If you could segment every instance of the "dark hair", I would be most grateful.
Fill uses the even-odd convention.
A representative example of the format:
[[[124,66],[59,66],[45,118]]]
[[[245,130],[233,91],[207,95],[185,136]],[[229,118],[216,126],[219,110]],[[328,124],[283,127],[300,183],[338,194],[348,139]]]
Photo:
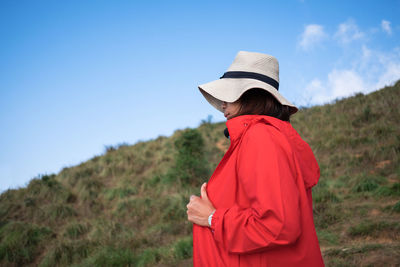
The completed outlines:
[[[274,117],[284,121],[290,121],[290,107],[282,104],[275,99],[270,93],[262,89],[258,88],[254,88],[247,91],[239,98],[240,108],[236,116],[245,115],[265,115]]]

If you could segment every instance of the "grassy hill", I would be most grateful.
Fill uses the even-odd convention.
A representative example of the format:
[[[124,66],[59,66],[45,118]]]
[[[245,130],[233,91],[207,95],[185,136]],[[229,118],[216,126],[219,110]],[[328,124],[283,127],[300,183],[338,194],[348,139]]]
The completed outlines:
[[[77,166],[65,168],[58,174],[42,175],[31,180],[26,188],[5,191],[0,197],[0,266],[190,266],[192,245],[191,224],[186,221],[186,205],[190,194],[198,194],[200,184],[207,180],[229,146],[229,140],[223,136],[224,123],[211,123],[204,120],[198,128],[178,130],[170,137],[159,137],[154,140],[128,145],[109,146],[104,154],[93,158]],[[400,81],[393,86],[384,88],[368,95],[361,94],[329,104],[300,110],[292,119],[292,124],[311,146],[321,167],[320,183],[313,190],[315,222],[326,266],[400,266],[400,114],[399,109]]]

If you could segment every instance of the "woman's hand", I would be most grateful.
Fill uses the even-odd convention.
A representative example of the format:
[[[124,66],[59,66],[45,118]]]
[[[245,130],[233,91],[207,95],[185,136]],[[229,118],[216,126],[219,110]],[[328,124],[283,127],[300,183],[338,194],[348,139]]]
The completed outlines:
[[[201,198],[193,195],[190,197],[190,201],[187,205],[187,210],[188,220],[193,223],[195,223],[201,226],[209,226],[208,223],[208,219],[209,215],[216,209],[214,207],[208,198],[208,196],[206,190],[206,183],[204,183],[201,187]]]

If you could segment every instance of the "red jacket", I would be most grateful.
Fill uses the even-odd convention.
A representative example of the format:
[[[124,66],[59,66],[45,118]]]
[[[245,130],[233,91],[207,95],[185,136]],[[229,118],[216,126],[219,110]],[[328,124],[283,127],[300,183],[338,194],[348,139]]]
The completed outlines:
[[[211,228],[193,224],[193,261],[195,267],[222,266],[232,267],[239,266],[274,266],[285,267],[298,266],[311,267],[324,266],[313,220],[311,188],[319,181],[319,167],[311,149],[292,127],[290,123],[269,116],[255,115],[242,115],[226,121],[231,141],[231,145],[214,172],[207,185],[207,194],[217,211],[213,215]]]

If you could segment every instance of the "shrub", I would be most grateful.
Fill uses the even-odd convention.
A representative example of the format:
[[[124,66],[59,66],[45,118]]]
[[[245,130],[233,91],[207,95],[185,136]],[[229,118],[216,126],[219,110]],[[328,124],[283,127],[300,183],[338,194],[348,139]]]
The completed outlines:
[[[180,260],[187,259],[192,257],[193,241],[192,237],[190,236],[191,237],[187,237],[180,240],[175,243],[173,249],[174,258],[178,260]]]
[[[357,175],[355,180],[352,184],[351,192],[359,193],[366,192],[371,192],[377,190],[382,184],[386,183],[387,179],[385,177],[377,175],[371,175],[364,173],[359,173],[361,174]]]
[[[78,240],[74,241],[62,241],[56,244],[56,246],[49,250],[46,254],[42,261],[39,265],[40,267],[55,266],[65,266],[70,265],[75,262],[80,262],[84,259],[87,258],[90,253],[91,247],[91,243],[86,240]]]
[[[358,127],[366,123],[370,123],[375,121],[379,118],[378,114],[373,113],[371,109],[370,105],[366,105],[368,106],[365,106],[361,114],[356,117],[355,118],[352,122],[353,126]]]
[[[55,219],[64,219],[70,217],[75,216],[78,214],[76,212],[71,206],[63,204],[59,204],[55,205],[51,205],[49,209],[48,210],[48,214],[50,218]]]
[[[390,186],[384,186],[380,187],[377,191],[377,195],[380,196],[400,196],[400,183],[395,183]]]
[[[33,196],[40,197],[48,199],[52,198],[59,199],[65,199],[68,192],[62,185],[62,184],[55,179],[55,175],[53,174],[51,175],[39,175],[38,178],[35,178],[30,181],[27,188],[27,193]]]
[[[145,184],[146,182],[146,186],[148,189],[153,188],[163,180],[164,180],[164,176],[159,174],[157,174],[148,179],[146,179]]]
[[[153,266],[158,262],[161,260],[162,256],[159,250],[160,249],[152,248],[146,248],[142,253],[138,255],[137,259],[136,266]]]
[[[79,266],[97,266],[102,267],[117,266],[115,267],[124,266],[135,266],[136,260],[135,256],[129,249],[123,248],[106,247],[97,251],[90,257],[84,260]]]
[[[212,123],[212,115],[208,115],[206,119],[202,119],[200,123],[200,125],[206,125],[204,124],[209,125]]]
[[[85,224],[77,223],[75,222],[67,226],[66,230],[65,228],[64,236],[74,239],[78,238],[84,234],[87,233],[90,228],[89,225]]]
[[[367,179],[360,182],[356,185],[353,187],[352,191],[355,192],[365,192],[372,191],[379,187],[378,183],[373,179]]]
[[[177,195],[173,195],[171,196],[170,196],[166,199],[162,201],[161,207],[160,209],[162,213],[162,220],[165,221],[178,221],[184,219],[186,219],[186,209],[187,199],[183,198],[183,196]]]
[[[14,263],[20,266],[29,263],[33,262],[35,258],[39,253],[41,249],[41,245],[43,241],[51,236],[52,232],[51,230],[45,227],[40,227],[35,225],[18,222],[12,222],[2,227],[0,231],[0,260],[6,259],[5,260],[10,263]]]
[[[57,186],[59,184],[55,179],[56,175],[54,174],[50,174],[52,175],[45,175],[41,176],[41,178],[44,184],[49,187],[51,188]]]
[[[188,129],[183,131],[181,135],[175,142],[175,147],[177,152],[175,156],[175,167],[171,169],[169,173],[169,177],[174,177],[180,181],[184,185],[188,185],[199,186],[209,174],[208,162],[206,160],[204,150],[204,143],[203,139],[201,135],[197,129]]]

